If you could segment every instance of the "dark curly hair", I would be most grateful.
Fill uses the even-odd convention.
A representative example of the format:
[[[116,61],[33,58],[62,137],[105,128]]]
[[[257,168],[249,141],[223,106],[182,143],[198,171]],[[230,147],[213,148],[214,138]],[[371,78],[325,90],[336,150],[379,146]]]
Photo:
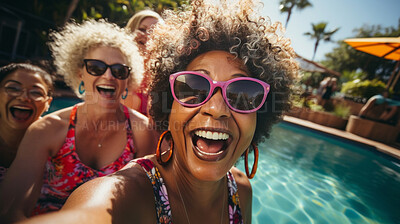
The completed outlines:
[[[148,43],[149,52],[147,65],[147,70],[151,72],[153,79],[150,86],[150,95],[151,103],[149,113],[152,117],[157,130],[168,130],[168,120],[173,100],[169,85],[169,75],[179,71],[184,71],[190,62],[200,55],[209,51],[220,50],[228,52],[243,61],[249,72],[250,76],[264,81],[270,84],[271,88],[266,102],[257,113],[257,121],[255,134],[253,138],[253,143],[258,143],[268,137],[272,126],[280,120],[283,112],[288,110],[290,106],[289,102],[290,88],[293,77],[298,73],[298,66],[294,59],[295,54],[290,45],[290,40],[282,36],[283,31],[280,23],[271,23],[269,19],[259,16],[256,11],[257,5],[253,0],[241,0],[237,1],[227,0],[220,0],[218,5],[201,0],[195,0],[191,5],[185,6],[179,11],[164,11],[165,23],[156,26]]]

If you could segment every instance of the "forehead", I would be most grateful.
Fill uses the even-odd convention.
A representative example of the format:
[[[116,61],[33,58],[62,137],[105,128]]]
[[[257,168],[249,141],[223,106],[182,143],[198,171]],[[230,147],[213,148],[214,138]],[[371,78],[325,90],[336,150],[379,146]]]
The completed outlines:
[[[114,63],[127,63],[127,59],[120,49],[114,47],[104,46],[95,46],[91,48],[90,48],[86,54],[86,59],[96,59],[101,60],[107,63],[113,64]]]
[[[247,73],[247,67],[246,67],[241,59],[237,58],[233,55],[225,51],[209,51],[198,56],[192,61],[191,61],[187,67],[187,70],[199,69],[202,68],[206,69],[219,70],[223,71],[228,68],[238,70]]]
[[[157,23],[158,21],[158,19],[153,17],[146,17],[140,22],[140,26],[144,26],[148,27],[152,25]]]
[[[47,89],[47,85],[45,81],[42,77],[42,76],[35,72],[23,69],[17,69],[17,70],[12,73],[11,73],[4,78],[1,83],[3,85],[10,82],[17,83],[23,86],[24,87],[40,87],[46,89]]]

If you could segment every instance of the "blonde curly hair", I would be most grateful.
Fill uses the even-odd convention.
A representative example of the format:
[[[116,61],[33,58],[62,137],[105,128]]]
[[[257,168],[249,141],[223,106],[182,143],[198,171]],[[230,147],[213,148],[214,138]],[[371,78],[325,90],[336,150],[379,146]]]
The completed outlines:
[[[80,80],[78,73],[78,70],[84,66],[83,59],[90,49],[100,46],[106,46],[119,49],[126,58],[128,62],[127,66],[131,68],[131,73],[128,79],[128,84],[134,88],[137,88],[143,77],[143,68],[142,59],[139,53],[137,46],[135,45],[134,38],[130,32],[117,26],[116,24],[110,23],[102,19],[98,21],[92,20],[83,21],[81,25],[75,22],[68,23],[60,32],[54,31],[49,35],[51,40],[48,44],[53,56],[54,62],[58,73],[64,76],[64,79],[67,85],[73,89],[77,96],[81,96],[78,91]]]
[[[290,108],[289,98],[292,81],[298,72],[298,64],[294,59],[295,53],[290,45],[290,40],[283,36],[284,30],[279,22],[273,23],[267,18],[260,17],[256,9],[262,5],[252,0],[228,0],[212,1],[194,0],[191,5],[185,6],[179,11],[165,11],[163,15],[164,24],[157,24],[148,42],[149,59],[146,65],[153,76],[153,80],[150,89],[151,105],[149,113],[153,118],[157,129],[168,130],[168,120],[173,100],[168,81],[170,74],[180,71],[184,71],[189,63],[201,54],[209,51],[220,50],[228,52],[232,54],[243,61],[249,72],[250,76],[264,81],[270,84],[271,88],[266,103],[257,113],[256,131],[252,142],[257,143],[269,136],[272,125],[280,120],[283,112]]]

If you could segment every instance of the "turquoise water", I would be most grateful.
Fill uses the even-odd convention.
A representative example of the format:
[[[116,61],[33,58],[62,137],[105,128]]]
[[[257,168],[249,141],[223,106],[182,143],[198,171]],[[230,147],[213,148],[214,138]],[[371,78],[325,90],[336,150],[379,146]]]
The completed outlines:
[[[253,210],[252,223],[258,224],[291,223],[330,223],[335,224],[358,223],[380,223],[384,224],[400,223],[400,161],[379,153],[364,145],[359,145],[283,122],[274,127],[270,139],[259,145],[260,152],[258,168],[256,175],[251,181],[253,189]],[[244,170],[243,160],[237,163],[238,169]],[[254,161],[252,156],[249,161]]]
[[[77,98],[59,97],[58,98],[54,98],[52,102],[48,111],[43,114],[43,116],[52,112],[68,107],[75,105],[77,103],[81,102],[82,100],[78,98]]]

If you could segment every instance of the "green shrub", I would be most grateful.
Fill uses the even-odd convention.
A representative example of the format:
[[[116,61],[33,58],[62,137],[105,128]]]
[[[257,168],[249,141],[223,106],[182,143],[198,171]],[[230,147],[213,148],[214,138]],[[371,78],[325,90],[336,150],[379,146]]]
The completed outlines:
[[[339,104],[335,105],[333,112],[334,115],[345,119],[349,117],[351,108],[348,106],[346,106],[342,104]]]
[[[361,81],[358,79],[348,82],[344,83],[342,86],[341,92],[347,95],[355,97],[360,97],[369,98],[375,95],[382,93],[385,89],[385,83],[379,80],[373,79],[375,80],[367,80]]]

